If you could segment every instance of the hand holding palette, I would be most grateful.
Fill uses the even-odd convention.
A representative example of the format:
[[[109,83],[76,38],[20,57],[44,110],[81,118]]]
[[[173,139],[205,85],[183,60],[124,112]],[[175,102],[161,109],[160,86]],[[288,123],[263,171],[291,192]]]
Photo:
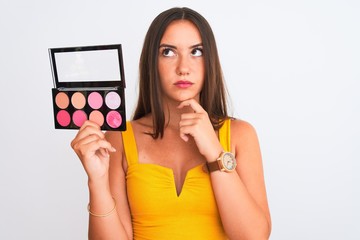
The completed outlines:
[[[122,131],[126,130],[125,98],[124,94],[125,82],[123,67],[122,53],[121,44],[115,45],[88,46],[80,47],[56,48],[49,48],[50,59],[52,66],[53,75],[55,88],[52,89],[54,117],[55,129],[79,129],[86,120],[90,120],[98,124],[102,130],[115,130]]]

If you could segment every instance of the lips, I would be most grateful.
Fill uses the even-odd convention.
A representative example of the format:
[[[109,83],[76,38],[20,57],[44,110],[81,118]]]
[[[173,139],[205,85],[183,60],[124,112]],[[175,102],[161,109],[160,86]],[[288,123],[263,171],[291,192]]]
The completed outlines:
[[[187,88],[193,85],[193,83],[189,81],[181,80],[179,81],[178,81],[173,85],[175,85],[180,88]]]

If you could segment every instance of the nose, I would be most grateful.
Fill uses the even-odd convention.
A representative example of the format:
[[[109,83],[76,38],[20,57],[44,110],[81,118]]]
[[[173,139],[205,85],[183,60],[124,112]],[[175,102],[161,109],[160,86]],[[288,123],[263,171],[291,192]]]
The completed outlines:
[[[190,71],[190,65],[189,61],[188,56],[180,55],[178,59],[178,65],[176,71],[177,71],[177,75],[181,76],[184,75],[189,75]]]

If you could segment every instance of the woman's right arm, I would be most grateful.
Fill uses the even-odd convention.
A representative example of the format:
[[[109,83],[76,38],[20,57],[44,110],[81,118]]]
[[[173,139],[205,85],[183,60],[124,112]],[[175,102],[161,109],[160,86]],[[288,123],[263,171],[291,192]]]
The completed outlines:
[[[125,179],[125,174],[122,162],[124,158],[121,132],[108,132],[105,134],[100,130],[99,126],[87,120],[81,128],[71,144],[72,147],[80,159],[88,176],[89,198],[89,206],[92,213],[99,215],[106,214],[107,216],[100,216],[89,215],[89,239],[132,239],[132,230],[130,212],[126,194]],[[116,203],[116,210],[111,211]]]

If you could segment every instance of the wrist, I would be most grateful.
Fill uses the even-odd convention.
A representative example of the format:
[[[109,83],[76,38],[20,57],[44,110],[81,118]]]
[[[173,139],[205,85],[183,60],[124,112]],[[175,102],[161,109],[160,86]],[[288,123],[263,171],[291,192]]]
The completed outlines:
[[[108,205],[106,204],[104,205],[104,202],[109,201],[110,201],[112,197],[112,193],[111,192],[110,187],[108,184],[106,185],[90,184],[89,187],[89,202],[91,202],[92,208],[93,210],[94,208],[94,204],[95,206],[99,206]],[[101,211],[97,211],[95,212],[99,212]]]
[[[222,152],[224,152],[224,150],[221,146],[217,148],[216,148],[207,154],[206,159],[207,163],[210,163],[216,161],[218,159]]]
[[[216,171],[220,170],[222,172],[232,172],[236,169],[237,163],[235,157],[233,153],[229,152],[222,151],[219,156],[216,160],[212,162],[208,162],[207,165],[208,169],[210,173]]]
[[[94,191],[101,191],[105,190],[110,189],[109,179],[108,176],[104,177],[96,178],[89,178],[88,181],[88,187],[91,192]]]

